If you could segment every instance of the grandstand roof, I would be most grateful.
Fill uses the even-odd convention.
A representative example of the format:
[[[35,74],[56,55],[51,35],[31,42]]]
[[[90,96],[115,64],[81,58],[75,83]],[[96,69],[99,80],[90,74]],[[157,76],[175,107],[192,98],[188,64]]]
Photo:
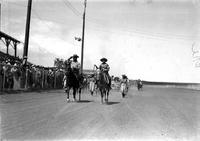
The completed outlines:
[[[16,39],[5,33],[1,31],[0,32],[0,38],[3,37],[7,39],[9,39],[15,42],[20,43],[20,41]]]
[[[17,60],[15,59],[20,60],[20,58],[7,54],[1,51],[0,52],[0,59],[4,58],[11,59]],[[0,61],[1,61],[2,60],[0,60]]]

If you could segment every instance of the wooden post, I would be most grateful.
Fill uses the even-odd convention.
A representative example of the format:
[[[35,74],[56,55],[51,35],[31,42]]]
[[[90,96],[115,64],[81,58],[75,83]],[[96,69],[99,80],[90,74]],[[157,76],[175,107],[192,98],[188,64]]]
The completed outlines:
[[[3,71],[3,85],[2,90],[6,89],[5,88],[5,75],[6,71],[4,69]]]
[[[14,56],[17,57],[17,42],[13,42],[14,48]]]
[[[27,72],[27,64],[28,54],[28,50],[29,38],[30,24],[31,12],[32,0],[28,0],[27,14],[26,25],[25,40],[23,55],[23,64],[24,70],[23,68],[24,72],[22,73],[26,75],[22,75],[23,79],[22,81],[24,82],[25,80],[25,88],[27,88],[27,74],[26,76]]]
[[[28,0],[27,14],[26,25],[25,40],[24,48],[23,57],[25,65],[24,63],[25,67],[26,66],[28,55],[28,51],[29,37],[30,26],[31,12],[32,0]]]
[[[2,14],[1,3],[0,4],[0,32],[2,30],[1,28],[1,24],[2,18],[1,20],[2,16],[1,17]]]
[[[54,88],[56,88],[56,71],[54,71]]]
[[[44,87],[44,67],[42,70],[42,90]]]
[[[9,54],[9,47],[11,40],[7,39],[5,39],[6,43],[6,45],[7,49],[6,54]]]
[[[86,10],[86,6],[87,0],[85,0],[84,3],[84,7],[83,20],[82,34],[82,42],[81,55],[81,75],[83,72],[83,60],[84,56],[83,58],[84,54],[84,41],[85,27],[85,18]]]

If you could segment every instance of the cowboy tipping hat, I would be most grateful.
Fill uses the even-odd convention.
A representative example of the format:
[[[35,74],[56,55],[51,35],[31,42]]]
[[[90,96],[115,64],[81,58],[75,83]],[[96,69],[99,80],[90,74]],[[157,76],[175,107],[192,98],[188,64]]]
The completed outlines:
[[[122,75],[122,78],[126,78],[126,75]]]
[[[107,62],[107,59],[105,58],[101,58],[100,61],[103,62],[103,61]]]
[[[80,57],[76,54],[75,54],[71,57],[75,58],[79,58]]]

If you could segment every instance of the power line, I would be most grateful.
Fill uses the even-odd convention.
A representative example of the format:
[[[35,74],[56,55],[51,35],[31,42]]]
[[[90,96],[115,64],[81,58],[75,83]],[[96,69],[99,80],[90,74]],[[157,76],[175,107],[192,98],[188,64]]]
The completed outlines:
[[[68,0],[63,0],[63,3],[70,9],[71,9],[72,12],[77,16],[81,16],[82,14],[75,8],[73,6]]]
[[[171,35],[163,33],[155,33],[144,31],[138,29],[134,29],[123,27],[119,28],[116,29],[119,29],[117,30],[123,33],[134,34],[145,36],[156,38],[161,38],[165,39],[163,38],[170,39],[185,40],[193,39],[196,37],[194,36],[177,35]],[[88,22],[93,23],[97,25],[101,25],[95,22],[90,22],[90,21]],[[103,30],[101,31],[109,32],[108,30],[104,30],[104,28],[102,28]]]
[[[64,4],[77,16],[81,18],[82,18],[82,13],[73,6],[68,0],[64,0],[63,0]],[[97,22],[98,22],[98,21],[90,17],[85,17],[89,22],[94,22],[92,23]],[[68,2],[66,3],[65,1],[66,1]]]
[[[25,5],[13,2],[12,2],[8,4],[19,6],[22,7],[28,7]]]
[[[98,31],[106,32],[108,33],[115,34],[119,34],[119,32],[123,33],[128,34],[131,36],[138,36],[138,35],[146,38],[156,39],[163,40],[175,38],[174,36],[171,36],[167,37],[163,35],[156,35],[141,31],[133,31],[130,29],[126,28],[122,28],[122,30],[118,30],[118,32],[114,31],[106,30],[103,29],[105,28],[98,28],[97,26],[93,28],[92,26],[92,29],[89,25],[88,28]],[[101,24],[94,22],[92,22],[88,20],[91,23],[102,26]],[[35,12],[34,12],[41,21],[43,21],[38,14],[37,15],[35,10],[34,10]],[[176,39],[180,39],[184,40],[187,38],[180,38],[182,37],[177,38],[177,36]],[[46,23],[44,23],[48,26],[46,27],[49,27]],[[160,33],[155,33],[158,34]],[[136,35],[134,35],[135,33]],[[145,37],[146,36],[148,37]]]
[[[38,17],[36,18],[39,19],[49,30],[50,31],[51,31],[56,34],[57,34],[54,30],[54,29],[49,26],[41,17],[41,15],[40,17],[36,10],[32,8],[32,12],[33,10],[32,14],[33,12],[34,16]],[[22,7],[26,8],[27,6],[20,4],[15,3],[11,3],[11,4]],[[68,41],[68,43],[69,43],[74,46],[78,46],[74,44]],[[57,23],[65,24],[67,23],[57,22],[56,20]],[[66,42],[66,41],[60,38],[62,40],[65,42]],[[21,43],[25,44],[22,42],[21,42]],[[74,24],[73,23],[73,25],[74,25]],[[53,29],[53,30],[52,31],[52,29]]]
[[[164,33],[155,33],[149,32],[139,29],[131,28],[121,27],[120,29],[119,27],[121,33],[124,33],[132,35],[134,34],[142,36],[145,36],[156,39],[170,39],[187,40],[195,37],[192,36],[178,35],[168,35]],[[96,26],[102,27],[103,25],[99,23],[106,23],[106,21],[94,19],[92,18],[86,17],[87,21],[90,23],[95,25],[96,27],[94,28],[98,30],[96,31],[100,31],[109,33],[118,34],[117,32],[113,31],[104,30],[104,28],[99,28]],[[63,0],[63,2],[77,17],[81,17],[82,16],[80,12],[75,8],[74,7],[68,0]],[[13,4],[18,5],[16,6],[20,6],[27,7],[25,6],[20,4],[12,3]],[[37,14],[36,14],[39,19],[42,20],[40,16]],[[58,23],[64,24],[66,23],[55,21]],[[93,29],[95,29],[88,26],[87,27]],[[35,13],[37,13],[36,10],[35,11],[34,9]],[[49,27],[46,23],[45,24]]]
[[[140,29],[141,30],[137,29],[134,29],[134,32],[132,29],[128,28],[122,28],[122,30],[128,32],[128,33],[132,33],[141,34],[153,37],[164,38],[172,38],[184,40],[189,38],[187,37],[191,38],[195,38],[191,36],[179,35],[168,35],[164,33],[154,33],[143,31]],[[75,15],[79,16],[82,14],[75,8],[74,8],[71,3],[67,0],[66,0],[71,6],[72,7],[73,7],[73,11],[76,11],[76,13],[79,13]],[[99,25],[101,25],[95,21],[98,21],[87,17],[86,18],[89,22]],[[101,21],[101,22],[106,23],[106,22]]]
[[[33,12],[36,17],[46,26],[49,30],[50,31],[54,33],[55,33],[55,35],[59,34],[55,32],[54,29],[47,24],[36,12]],[[68,41],[67,42],[67,43],[72,44],[70,45],[76,46],[76,45]],[[58,39],[60,39],[65,42],[66,42],[64,39],[60,38]]]

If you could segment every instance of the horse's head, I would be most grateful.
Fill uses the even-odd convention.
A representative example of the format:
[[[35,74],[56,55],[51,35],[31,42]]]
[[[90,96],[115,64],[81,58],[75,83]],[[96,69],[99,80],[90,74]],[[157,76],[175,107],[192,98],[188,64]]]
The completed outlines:
[[[71,62],[67,60],[64,62],[64,68],[66,72],[70,72],[71,70]]]
[[[97,69],[95,74],[96,80],[99,80],[100,78],[100,73],[101,73],[99,69]]]

